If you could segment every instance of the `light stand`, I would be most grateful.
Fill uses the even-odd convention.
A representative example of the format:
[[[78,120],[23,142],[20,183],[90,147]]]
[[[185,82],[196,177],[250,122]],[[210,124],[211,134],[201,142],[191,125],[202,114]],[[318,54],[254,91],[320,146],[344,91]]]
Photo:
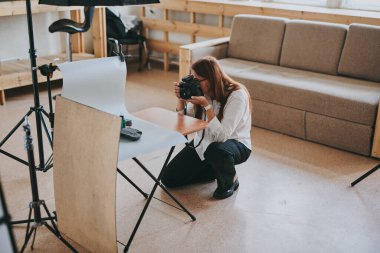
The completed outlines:
[[[42,124],[44,128],[47,136],[51,145],[52,145],[52,137],[51,137],[48,129],[43,117],[43,114],[47,116],[49,115],[43,108],[40,103],[39,96],[39,91],[37,75],[36,52],[34,44],[33,25],[32,17],[31,6],[30,0],[26,0],[26,8],[28,29],[29,41],[30,48],[29,51],[30,60],[32,76],[32,81],[34,100],[34,104],[24,116],[16,125],[6,136],[0,143],[0,148],[6,143],[6,142],[22,124],[24,120],[24,117],[29,117],[34,111],[35,113],[37,137],[39,160],[39,165],[35,168],[38,170],[46,171],[52,167],[52,154],[46,163],[45,162],[43,142],[42,133]],[[7,156],[25,165],[29,166],[28,162],[24,160],[1,149],[0,152]]]
[[[44,226],[51,232],[60,240],[73,252],[77,252],[61,235],[55,222],[46,205],[44,200],[40,200],[38,191],[38,187],[34,157],[33,147],[30,126],[30,125],[26,116],[25,121],[23,126],[25,133],[25,146],[27,153],[29,164],[29,170],[31,187],[32,195],[32,201],[29,206],[29,213],[28,217],[24,243],[20,252],[23,253],[31,237],[33,237],[31,248],[33,250],[36,235],[38,227]],[[45,219],[41,218],[41,204],[49,218]],[[45,220],[50,220],[53,226],[50,226]],[[33,213],[33,220],[32,217],[32,211]],[[33,224],[31,225],[32,220]]]

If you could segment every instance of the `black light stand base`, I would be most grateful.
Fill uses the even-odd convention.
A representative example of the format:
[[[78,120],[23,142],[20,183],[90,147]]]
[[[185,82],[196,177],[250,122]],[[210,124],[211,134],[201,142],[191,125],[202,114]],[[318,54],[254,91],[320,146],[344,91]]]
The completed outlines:
[[[380,164],[377,165],[373,168],[367,172],[351,183],[351,187],[355,186],[358,183],[373,173],[380,168]]]
[[[35,219],[32,219],[28,220],[23,220],[11,221],[10,224],[13,225],[23,224],[31,222],[35,221],[33,220]],[[41,218],[41,220],[46,221],[54,220],[57,221],[57,218],[54,216],[52,216],[52,218],[47,217],[43,218]]]
[[[25,122],[23,126],[25,133],[25,148],[27,152],[28,161],[30,178],[31,189],[32,195],[32,201],[30,202],[28,219],[26,220],[27,226],[26,230],[24,243],[20,252],[23,253],[30,239],[33,234],[33,238],[31,248],[33,250],[36,235],[38,227],[44,226],[52,233],[61,241],[73,252],[77,252],[74,247],[69,244],[62,236],[59,231],[53,216],[51,214],[46,205],[44,200],[39,200],[38,186],[36,168],[34,157],[33,146],[33,140],[31,136],[31,130],[29,122],[27,117],[25,117]],[[49,218],[41,218],[41,207],[42,205],[48,217]],[[51,222],[52,226],[49,225],[46,220],[48,220]],[[19,222],[13,222],[19,224],[24,221],[17,221]],[[32,216],[32,211],[33,213],[33,219]]]
[[[31,250],[33,250],[36,236],[37,230],[40,226],[44,226],[69,248],[71,251],[76,253],[78,251],[62,237],[54,220],[54,218],[50,213],[44,201],[42,200],[36,202],[31,202],[30,207],[29,214],[27,222],[27,226],[24,243],[21,249],[20,253],[24,252],[27,246],[29,241],[33,235],[32,243],[31,246]],[[40,212],[40,205],[44,206],[44,209],[48,216],[48,218],[39,218],[41,219],[36,218],[38,212]],[[51,220],[52,226],[47,223],[46,220]],[[31,218],[33,210],[35,213],[33,214],[34,218]],[[36,209],[38,210],[36,214]]]

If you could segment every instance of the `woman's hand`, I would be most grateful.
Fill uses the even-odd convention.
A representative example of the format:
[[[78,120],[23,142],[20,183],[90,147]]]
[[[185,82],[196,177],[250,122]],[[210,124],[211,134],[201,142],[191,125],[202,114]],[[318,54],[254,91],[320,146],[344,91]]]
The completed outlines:
[[[180,90],[178,82],[174,82],[174,92],[177,98],[181,100],[183,100],[180,96]]]
[[[205,98],[207,97],[201,96],[192,96],[191,99],[185,100],[188,102],[190,102],[194,104],[203,106],[204,107],[208,105],[209,103],[207,99]]]
[[[188,102],[190,102],[194,104],[201,105],[203,108],[209,105],[209,103],[205,96],[192,96],[191,99],[185,100]],[[211,109],[207,110],[206,109],[206,113],[208,122],[210,122],[215,116],[215,114],[213,110]]]
[[[179,112],[183,111],[185,106],[186,100],[182,99],[180,96],[180,90],[178,82],[174,82],[174,91],[175,95],[178,99],[176,110]]]

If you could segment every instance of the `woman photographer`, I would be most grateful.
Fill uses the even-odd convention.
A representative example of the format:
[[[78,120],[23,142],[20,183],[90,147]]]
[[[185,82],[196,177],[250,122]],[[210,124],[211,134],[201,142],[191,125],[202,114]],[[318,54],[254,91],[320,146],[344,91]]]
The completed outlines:
[[[195,117],[201,119],[205,116],[209,126],[205,129],[203,141],[202,138],[202,130],[196,133],[192,144],[197,147],[187,146],[176,155],[168,165],[162,179],[163,184],[169,187],[175,187],[202,182],[206,182],[217,179],[217,188],[214,192],[213,197],[217,199],[223,199],[231,196],[235,190],[239,187],[239,182],[236,174],[235,165],[245,162],[251,154],[251,140],[250,136],[251,124],[251,98],[245,86],[235,81],[225,74],[218,62],[214,57],[209,56],[196,61],[192,66],[192,74],[200,82],[200,87],[205,96],[193,96],[189,99],[185,100],[181,99],[180,94],[180,89],[178,83],[174,83],[175,93],[178,99],[177,109],[178,113],[184,113],[185,107],[192,104]],[[186,109],[190,112],[190,107]]]

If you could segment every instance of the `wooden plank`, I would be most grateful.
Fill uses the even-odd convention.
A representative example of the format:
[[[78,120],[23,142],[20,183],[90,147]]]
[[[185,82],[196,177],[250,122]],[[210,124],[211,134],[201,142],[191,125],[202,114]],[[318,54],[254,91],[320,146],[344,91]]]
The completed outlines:
[[[105,9],[106,8],[102,7],[100,8],[96,8],[95,11],[93,19],[93,23],[92,27],[93,37],[94,55],[97,57],[106,57],[107,55],[107,47],[106,28]]]
[[[120,129],[120,117],[97,110],[62,97],[57,97],[55,118],[54,141],[54,187],[56,211],[59,217],[58,224],[61,232],[91,252],[117,252],[116,238],[116,171],[118,159],[118,152]]]
[[[189,49],[180,47],[179,52],[179,80],[183,77],[190,73],[191,61],[191,52]]]
[[[194,24],[178,21],[165,21],[154,19],[147,18],[143,18],[144,25],[148,28],[154,30],[158,30],[163,31],[189,34],[197,36],[207,37],[211,38],[229,36],[231,29],[226,27],[221,28],[217,26],[213,26],[201,24]]]
[[[180,78],[188,74],[189,74],[190,68],[192,63],[191,52],[191,51],[196,49],[199,48],[203,48],[216,46],[228,43],[229,41],[229,37],[225,37],[223,38],[219,38],[211,40],[186,45],[180,46],[179,51],[179,72]]]
[[[142,6],[140,9],[140,17],[145,17],[146,15],[146,7]]]
[[[156,4],[151,6],[158,9],[164,9],[180,11],[187,11],[187,1],[185,0],[160,0],[160,4]]]
[[[196,22],[196,13],[194,12],[190,12],[190,22],[191,24],[195,24]],[[191,43],[195,43],[196,41],[196,36],[193,32],[191,35]]]
[[[219,45],[224,44],[229,42],[230,38],[228,37],[224,37],[222,38],[218,38],[210,40],[200,42],[192,44],[184,45],[179,48],[187,48],[191,50],[198,48],[210,47]]]
[[[169,53],[168,51],[164,51],[163,57],[164,67],[164,71],[169,71],[170,66],[170,62]],[[168,9],[164,9],[164,15],[163,19],[167,22],[168,22],[169,16],[169,11]],[[163,39],[164,43],[168,43],[169,39],[169,35],[168,31],[164,31],[164,37]]]
[[[380,102],[379,104],[377,114],[375,129],[374,130],[374,134],[372,146],[372,156],[378,158],[380,158]]]
[[[218,4],[203,2],[200,3],[196,2],[188,1],[187,10],[191,12],[193,12],[205,14],[220,15],[224,15],[224,5],[222,4]]]
[[[224,15],[219,15],[218,18],[218,27],[223,28],[224,26]]]
[[[0,105],[5,105],[6,101],[5,103],[5,91],[4,90],[0,90]]]
[[[83,33],[76,33],[72,35],[72,52],[75,53],[82,53],[86,50],[84,48],[84,44]],[[70,11],[71,19],[77,22],[83,22],[83,18],[82,11],[80,10],[72,10],[74,11]]]
[[[32,83],[32,79],[30,67],[30,60],[27,59],[23,60],[6,61],[1,63],[0,74],[0,90],[4,90],[33,84]],[[48,64],[55,61],[56,58],[60,59],[60,61],[57,61],[57,64],[65,61],[65,54],[59,54],[57,55],[53,55],[41,57],[37,58],[37,65],[39,66],[44,64]],[[91,54],[82,53],[78,54],[73,54],[73,60],[90,59],[95,57]],[[46,77],[42,76],[38,70],[37,74],[38,82],[43,83],[46,81]],[[51,79],[52,80],[57,80],[62,78],[60,71],[56,71]],[[3,99],[5,102],[5,97]]]
[[[178,55],[179,51],[179,46],[180,48],[181,44],[170,42],[165,42],[158,40],[154,40],[150,39],[147,44],[150,50],[161,52],[166,52],[171,54]]]

